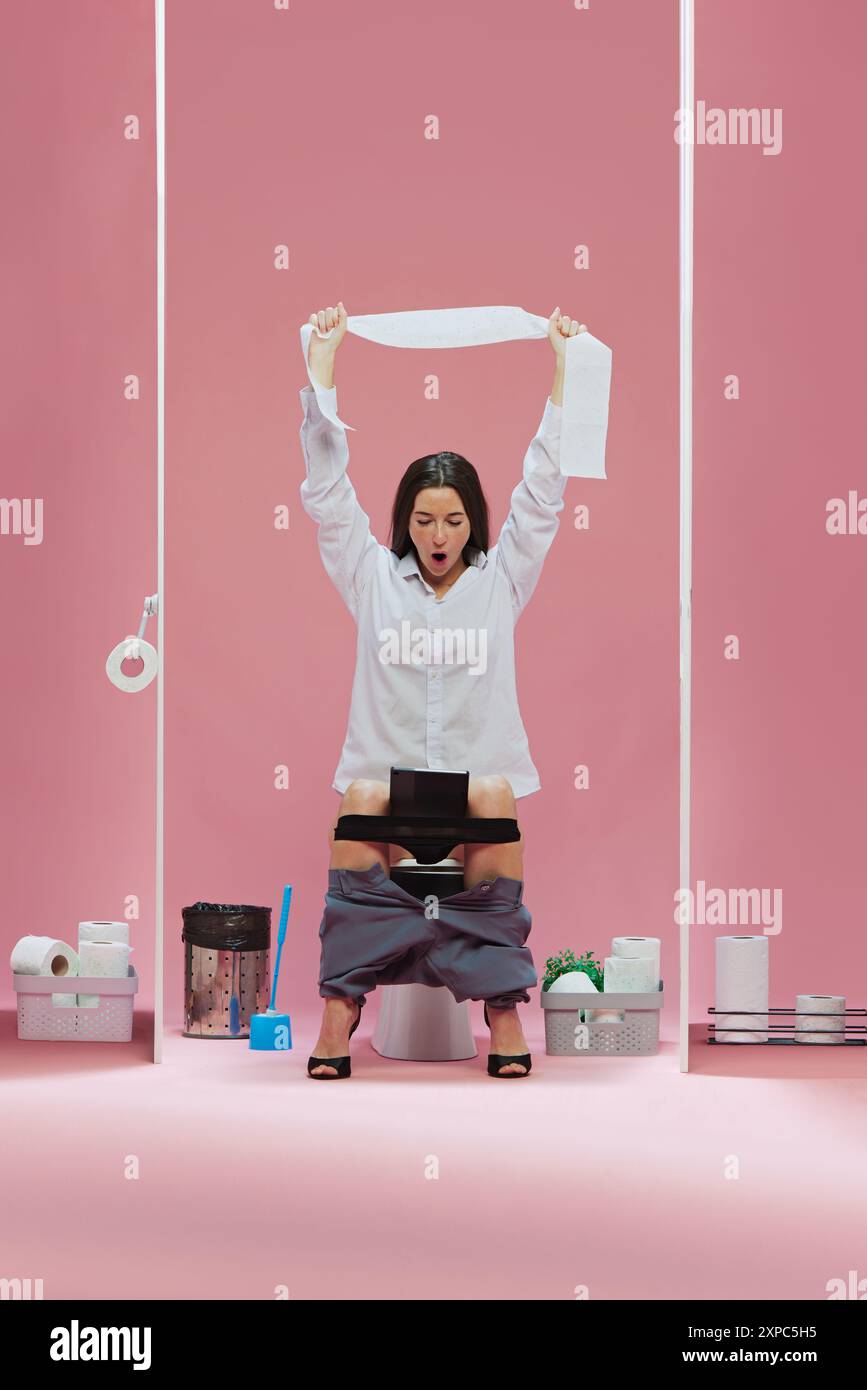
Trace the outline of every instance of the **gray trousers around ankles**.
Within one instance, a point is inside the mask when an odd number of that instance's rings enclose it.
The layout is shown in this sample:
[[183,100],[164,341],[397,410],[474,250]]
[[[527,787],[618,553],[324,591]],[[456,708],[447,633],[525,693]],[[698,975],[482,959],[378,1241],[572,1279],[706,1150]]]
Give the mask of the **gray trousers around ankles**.
[[388,876],[380,863],[365,869],[330,869],[321,927],[320,996],[364,1000],[366,993],[381,984],[419,983],[449,988],[457,1002],[485,999],[492,1007],[510,1007],[529,1000],[527,989],[538,983],[530,950],[524,945],[533,919],[522,901],[523,881],[501,876],[437,900],[438,916]]

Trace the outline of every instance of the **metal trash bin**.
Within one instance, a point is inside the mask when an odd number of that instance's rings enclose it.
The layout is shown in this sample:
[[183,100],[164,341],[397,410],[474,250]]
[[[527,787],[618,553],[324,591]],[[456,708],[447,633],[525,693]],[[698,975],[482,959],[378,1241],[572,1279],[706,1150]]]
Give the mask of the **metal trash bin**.
[[182,910],[183,922],[182,938],[185,946],[185,1005],[184,1036],[202,1038],[249,1038],[251,1016],[267,1010],[270,993],[270,907],[199,902]]

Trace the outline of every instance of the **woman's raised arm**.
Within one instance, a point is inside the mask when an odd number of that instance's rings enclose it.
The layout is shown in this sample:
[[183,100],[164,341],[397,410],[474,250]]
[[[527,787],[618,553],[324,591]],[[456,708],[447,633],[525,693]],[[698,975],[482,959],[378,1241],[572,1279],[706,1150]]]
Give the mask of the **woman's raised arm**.
[[497,562],[508,578],[517,614],[521,612],[535,589],[546,556],[559,526],[559,514],[564,506],[564,495],[567,478],[560,472],[560,438],[565,362],[565,339],[587,330],[586,326],[559,314],[559,305],[549,319],[549,335],[556,357],[554,381],[536,434],[530,443],[524,460],[523,478],[512,493],[510,510],[496,543]]
[[341,301],[336,308],[328,308],[311,315],[310,321],[323,333],[333,328],[332,337],[325,339],[310,335],[309,360],[312,375],[319,385],[319,393],[310,384],[300,390],[303,413],[300,435],[307,476],[299,489],[304,509],[319,525],[318,544],[326,570],[354,616],[362,590],[373,569],[379,547],[370,530],[368,517],[359,504],[347,472],[349,452],[346,430],[326,419],[319,407],[318,396],[325,397],[337,415],[334,364],[336,352],[346,333],[346,311]]

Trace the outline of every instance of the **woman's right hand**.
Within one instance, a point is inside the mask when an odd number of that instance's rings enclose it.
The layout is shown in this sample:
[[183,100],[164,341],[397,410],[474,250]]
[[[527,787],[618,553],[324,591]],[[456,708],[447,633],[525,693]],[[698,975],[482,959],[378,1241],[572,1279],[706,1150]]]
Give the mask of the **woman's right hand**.
[[310,315],[309,322],[321,333],[331,332],[327,339],[319,337],[315,331],[311,334],[309,344],[309,365],[314,376],[319,380],[326,378],[330,381],[332,377],[334,356],[347,331],[347,314],[343,304],[340,300],[337,306],[318,310]]

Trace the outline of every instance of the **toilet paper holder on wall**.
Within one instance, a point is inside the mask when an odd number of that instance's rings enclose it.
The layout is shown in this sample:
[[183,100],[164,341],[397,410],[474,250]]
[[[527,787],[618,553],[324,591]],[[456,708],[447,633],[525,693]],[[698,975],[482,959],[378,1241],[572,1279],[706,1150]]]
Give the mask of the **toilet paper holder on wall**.
[[[799,1012],[794,1008],[769,1007],[761,1010],[732,1009],[722,1010],[711,1007],[706,1011],[712,1015],[746,1017],[752,1015],[761,1019],[782,1015],[793,1015],[792,1022],[771,1022],[755,1029],[756,1033],[769,1033],[774,1031],[792,1036],[772,1036],[741,1041],[737,1041],[715,1036],[716,1024],[708,1022],[708,1036],[706,1040],[709,1044],[736,1046],[798,1045],[798,1040],[795,1034],[796,1021],[805,1017],[813,1017],[820,1020],[843,1016],[847,1019],[842,1030],[817,1027],[798,1031],[810,1038],[820,1034],[836,1037],[840,1042],[827,1044],[832,1045],[867,1046],[867,1038],[851,1036],[854,1034],[867,1034],[867,1025],[849,1024],[849,1016],[867,1017],[867,1008],[848,1007],[833,1014],[804,1011]],[[740,1033],[754,1031],[739,1025],[735,1028],[731,1026],[723,1031]]]
[[[159,613],[159,594],[145,596],[142,615],[137,634],[129,634],[110,652],[105,664],[106,673],[113,685],[126,692],[136,692],[147,687],[155,677],[159,668],[159,655],[156,648],[143,639],[148,618]],[[142,669],[137,675],[128,675],[123,669],[124,661],[141,661]]]

